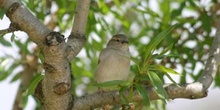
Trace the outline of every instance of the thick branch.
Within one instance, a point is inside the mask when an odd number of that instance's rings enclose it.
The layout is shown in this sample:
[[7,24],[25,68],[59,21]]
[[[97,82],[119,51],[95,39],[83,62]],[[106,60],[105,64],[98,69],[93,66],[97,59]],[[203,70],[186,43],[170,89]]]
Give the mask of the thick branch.
[[[90,5],[90,0],[78,0],[78,2],[75,13],[75,17],[74,19],[72,31],[71,33],[74,34],[78,34],[83,35],[85,34],[85,30],[87,22],[87,19],[89,11]],[[70,38],[74,37],[75,36],[70,36]]]
[[85,35],[85,31],[87,20],[88,15],[90,6],[90,0],[78,0],[78,3],[76,8],[74,21],[72,31],[69,37],[68,43],[69,47],[70,47],[68,51],[69,51],[69,54],[68,59],[71,61],[80,51],[84,45],[86,39]]
[[[79,98],[74,101],[74,105],[72,109],[73,110],[89,110],[100,107],[103,105],[107,105],[107,104],[111,105],[116,104],[122,104],[121,98],[119,92],[117,91],[111,91],[100,94],[101,93],[96,93],[83,97]],[[179,85],[169,84],[165,85],[164,88],[166,89],[168,96],[170,99],[181,98],[194,99],[198,98],[202,98],[206,96],[207,94],[207,92],[203,90],[203,85],[199,83],[191,83],[193,84],[188,84],[177,86]],[[159,97],[156,93],[154,88],[151,86],[145,87],[149,95],[150,99],[151,100],[155,100],[159,99]],[[133,99],[130,101],[135,102],[137,102],[143,100],[137,91],[134,91]],[[129,98],[129,90],[127,90],[124,94],[127,98],[128,100]]]
[[44,102],[42,102],[44,105],[46,110],[67,110],[72,107],[72,103],[71,84],[71,67],[69,62],[66,57],[66,44],[64,40],[64,36],[57,32],[52,32],[47,36],[46,37],[46,46],[42,50],[43,53],[45,58],[44,63],[45,74],[44,78],[42,82],[42,89]]
[[51,31],[45,26],[22,4],[20,0],[0,0],[0,8],[3,8],[7,10],[7,15],[11,21],[11,22],[16,23],[16,24],[19,28],[21,30],[25,32],[30,36],[31,40],[37,44],[38,46],[42,47],[42,44],[43,46],[45,36]]

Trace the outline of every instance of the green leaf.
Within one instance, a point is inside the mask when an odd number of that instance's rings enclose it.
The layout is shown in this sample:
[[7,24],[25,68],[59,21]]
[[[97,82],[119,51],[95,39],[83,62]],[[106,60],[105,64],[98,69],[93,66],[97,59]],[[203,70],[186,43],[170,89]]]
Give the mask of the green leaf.
[[159,17],[158,13],[155,12],[149,8],[146,8],[146,10],[143,10],[136,8],[133,9],[137,12],[139,12],[145,14],[146,14],[146,13],[151,15],[153,17]]
[[132,100],[133,98],[134,91],[134,87],[133,86],[135,85],[132,84],[130,88],[129,95],[129,100]]
[[39,74],[36,75],[32,81],[30,85],[25,92],[25,96],[26,94],[27,96],[34,93],[37,86],[39,82],[43,79],[44,75],[43,75],[39,73]]
[[144,88],[140,85],[139,84],[135,84],[135,88],[136,87],[138,92],[142,98],[145,106],[148,106],[146,107],[150,106],[150,101],[147,91],[144,89],[146,88]]
[[144,60],[145,65],[144,65],[145,67],[149,58],[150,58],[151,52],[153,52],[155,49],[163,39],[165,39],[174,28],[176,25],[172,25],[174,26],[171,26],[166,29],[159,34],[150,41],[150,42],[146,47],[144,51],[145,51],[145,62]]
[[168,79],[174,83],[174,84],[178,85],[169,74],[165,73],[165,74],[168,78]]
[[123,104],[128,104],[129,102],[125,95],[123,94],[127,89],[129,87],[125,86],[122,86],[120,90],[119,89],[120,96],[122,100]]
[[166,103],[165,99],[169,98],[168,97],[166,92],[164,88],[163,87],[163,83],[156,73],[152,71],[149,71],[148,73],[150,80],[151,80],[154,87],[158,95],[162,100],[165,104]]
[[131,57],[130,60],[135,63],[135,67],[137,67],[137,70],[140,71],[140,66],[138,65],[139,61],[138,62],[137,58],[135,58]]
[[121,99],[123,104],[128,104],[129,102],[124,94],[120,94]]
[[164,2],[163,0],[161,4],[160,2],[160,10],[163,11],[161,12],[165,14],[162,16],[162,25],[163,23],[162,27],[165,26],[167,26],[171,18],[170,17],[170,11],[171,13],[170,9],[171,11],[170,5],[171,7],[170,2],[170,0],[165,0]]
[[214,79],[215,80],[214,85],[214,86],[219,87],[220,85],[220,66],[218,66],[216,75]]
[[40,50],[38,54],[39,54],[39,59],[40,59],[43,64],[45,60],[44,61],[44,56]]
[[197,7],[195,3],[194,4],[194,0],[188,0],[188,1],[192,7]]
[[152,57],[152,59],[158,59],[171,58],[175,58],[173,57],[177,58],[181,56],[178,54],[171,54],[165,55],[157,54],[153,54]]
[[100,24],[105,31],[109,31],[112,32],[112,27],[110,27],[107,21],[105,21],[107,20],[103,18],[99,18],[97,21],[99,22],[97,23],[101,23]]
[[175,75],[179,75],[181,74],[176,71],[170,68],[168,68],[162,65],[155,65],[155,66],[157,69],[166,73],[177,74]]
[[166,55],[154,54],[152,56],[153,59],[162,59],[166,57]]
[[0,66],[0,81],[5,80],[3,79],[7,78],[8,74],[3,66]]
[[24,44],[19,40],[15,40],[15,43],[19,48],[24,49]]
[[14,76],[11,80],[10,83],[17,81],[21,76],[22,72],[20,72],[15,75]]
[[108,7],[104,1],[100,1],[99,3],[101,8],[100,8],[102,13],[105,14],[107,14],[109,12],[109,8]]
[[18,62],[13,63],[8,69],[7,67],[7,71],[5,67],[0,67],[0,73],[1,71],[0,77],[0,81],[1,81],[7,78],[17,67],[17,65],[18,67],[20,63]]
[[135,80],[142,81],[150,81],[149,77],[144,74],[140,74],[135,76]]
[[201,15],[202,26],[206,31],[210,32],[211,30],[212,22],[210,21],[210,17],[207,13],[207,12],[204,11]]
[[178,9],[173,10],[171,14],[171,18],[174,18],[178,16],[182,13],[183,8],[185,7],[186,3],[185,2],[187,1],[183,1]]
[[12,46],[10,42],[9,42],[3,38],[0,38],[0,44],[5,45],[3,46],[11,47]]
[[163,55],[173,48],[174,44],[175,43],[172,43],[159,54],[162,55]]
[[10,40],[12,41],[10,42],[13,42],[15,41],[15,34],[13,32]]
[[0,19],[4,19],[3,18],[6,12],[6,10],[2,9],[0,11]]
[[27,106],[28,100],[28,96],[27,94],[26,96],[24,92],[22,95],[22,108],[25,108]]

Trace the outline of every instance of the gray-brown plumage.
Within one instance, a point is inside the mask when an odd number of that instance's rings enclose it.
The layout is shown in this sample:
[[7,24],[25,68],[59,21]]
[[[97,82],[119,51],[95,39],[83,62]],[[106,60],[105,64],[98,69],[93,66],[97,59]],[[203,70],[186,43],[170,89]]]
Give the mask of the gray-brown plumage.
[[128,77],[130,72],[130,56],[129,51],[128,40],[126,36],[122,34],[117,34],[112,37],[108,43],[106,48],[101,51],[99,58],[99,63],[97,68],[95,72],[95,80],[97,83],[101,83],[109,81],[118,80],[127,80]]

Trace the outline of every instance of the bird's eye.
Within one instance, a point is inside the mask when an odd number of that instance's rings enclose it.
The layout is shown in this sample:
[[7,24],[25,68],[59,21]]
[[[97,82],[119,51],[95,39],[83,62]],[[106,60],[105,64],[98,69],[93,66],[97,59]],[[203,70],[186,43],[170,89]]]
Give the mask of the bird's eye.
[[119,39],[116,39],[117,42],[120,42]]
[[128,41],[122,41],[122,43],[124,43],[128,44]]

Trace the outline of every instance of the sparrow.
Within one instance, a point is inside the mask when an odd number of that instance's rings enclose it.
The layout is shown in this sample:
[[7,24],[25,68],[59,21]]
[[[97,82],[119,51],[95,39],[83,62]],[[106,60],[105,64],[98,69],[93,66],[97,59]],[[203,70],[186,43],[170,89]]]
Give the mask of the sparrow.
[[95,78],[96,83],[103,83],[108,81],[119,80],[125,81],[128,79],[130,71],[130,57],[129,50],[128,39],[125,35],[121,34],[116,34],[111,38],[107,44],[106,48],[103,49],[100,54],[99,59],[98,65],[95,71]]
[[[98,65],[95,71],[95,80],[97,84],[102,83],[110,81],[119,80],[125,81],[128,79],[130,71],[130,56],[129,52],[128,39],[125,35],[121,34],[117,34],[112,37],[107,44],[106,48],[103,49],[100,54],[99,59]],[[102,108],[102,110],[109,110],[110,108],[110,106],[108,105],[104,105]],[[104,89],[99,88],[99,92],[104,92]]]

